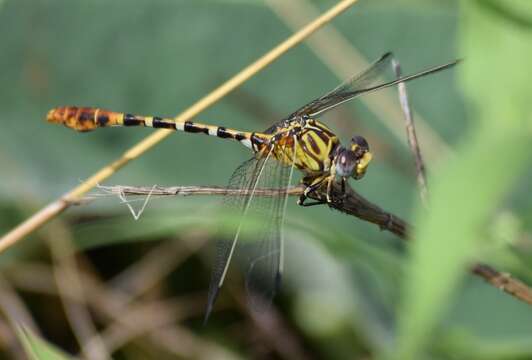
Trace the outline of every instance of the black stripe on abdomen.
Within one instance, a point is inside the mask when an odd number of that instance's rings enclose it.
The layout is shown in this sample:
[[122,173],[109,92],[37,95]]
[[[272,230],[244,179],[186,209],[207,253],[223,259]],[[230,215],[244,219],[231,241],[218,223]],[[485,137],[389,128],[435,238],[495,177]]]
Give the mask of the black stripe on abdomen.
[[98,127],[99,126],[103,127],[106,126],[109,122],[109,116],[106,114],[99,114],[97,120]]
[[83,111],[83,109],[79,114],[78,118],[79,122],[84,122],[89,121],[93,122],[94,120],[94,112],[87,111]]
[[185,132],[196,133],[203,133],[209,135],[208,128],[204,127],[199,127],[195,125],[191,122],[187,121],[184,124],[184,130]]
[[135,115],[130,114],[126,114],[124,115],[123,124],[125,126],[134,126],[145,125],[144,120],[142,119],[137,118]]
[[218,127],[217,132],[217,137],[224,138],[233,138],[233,136],[232,134],[227,132],[225,127]]
[[166,121],[159,117],[153,117],[152,123],[152,127],[155,128],[163,128],[176,130],[176,126],[175,122],[172,122]]

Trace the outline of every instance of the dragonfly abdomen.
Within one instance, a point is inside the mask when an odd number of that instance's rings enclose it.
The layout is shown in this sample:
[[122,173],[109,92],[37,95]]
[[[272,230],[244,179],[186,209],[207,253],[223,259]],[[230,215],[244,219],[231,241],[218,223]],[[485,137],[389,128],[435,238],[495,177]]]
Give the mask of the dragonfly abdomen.
[[160,128],[219,137],[219,138],[236,140],[245,146],[257,151],[257,142],[265,140],[257,134],[249,132],[244,132],[219,126],[215,126],[187,121],[182,122],[172,119],[154,116],[143,116],[105,110],[99,108],[67,106],[55,108],[48,112],[47,121],[54,123],[59,123],[78,131],[84,132],[93,130],[100,127],[125,126],[140,126],[156,128]]
[[81,132],[90,131],[98,127],[116,126],[123,124],[123,114],[104,110],[96,108],[77,107],[71,106],[67,106],[65,107],[60,107],[50,110],[47,115],[47,121],[53,123],[57,123],[65,125],[65,126]]

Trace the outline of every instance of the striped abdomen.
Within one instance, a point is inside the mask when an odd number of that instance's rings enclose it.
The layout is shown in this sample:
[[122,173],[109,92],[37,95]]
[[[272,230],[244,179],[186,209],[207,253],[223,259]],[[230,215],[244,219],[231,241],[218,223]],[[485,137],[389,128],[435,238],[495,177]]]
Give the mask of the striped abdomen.
[[153,116],[142,116],[110,111],[98,108],[80,107],[59,107],[51,110],[47,116],[47,121],[54,123],[59,123],[78,131],[90,131],[99,127],[120,126],[141,126],[157,128],[161,128],[192,133],[201,133],[207,135],[228,139],[233,139],[238,141],[247,147],[256,150],[258,145],[252,143],[258,143],[264,141],[263,137],[250,132],[243,132],[222,127],[190,122],[191,121],[179,122],[171,119]]

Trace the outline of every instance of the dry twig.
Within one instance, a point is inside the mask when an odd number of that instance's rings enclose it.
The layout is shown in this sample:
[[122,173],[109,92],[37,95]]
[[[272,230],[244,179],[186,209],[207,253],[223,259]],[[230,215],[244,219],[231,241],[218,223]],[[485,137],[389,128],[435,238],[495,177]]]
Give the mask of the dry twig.
[[[398,83],[399,98],[405,119],[406,127],[407,139],[409,146],[414,158],[419,192],[423,204],[426,208],[428,205],[428,192],[425,168],[418,141],[414,124],[413,117],[406,90],[406,86],[405,83]],[[399,62],[393,60],[394,72],[399,79],[401,76],[401,70]]]
[[14,329],[20,326],[28,327],[34,333],[40,335],[41,333],[29,310],[17,292],[3,276],[0,276],[0,312],[4,314],[5,322],[0,321],[0,350],[3,347],[6,351],[12,354],[14,358],[21,358],[24,351],[19,341],[14,334]]
[[[180,196],[203,195],[217,196],[228,195],[245,195],[251,190],[243,189],[235,189],[218,186],[182,186],[164,187],[158,186],[146,187],[124,186],[120,185],[116,186],[106,186],[100,185],[97,187],[105,193],[119,196],[124,195]],[[283,189],[255,189],[255,196],[267,196],[269,197],[278,196],[287,192],[289,196],[300,196],[305,188],[301,185]],[[83,200],[93,200],[93,196],[88,196]],[[99,197],[99,194],[94,197]]]
[[[333,202],[329,206],[339,211],[376,225],[383,230],[390,231],[403,240],[408,240],[410,225],[399,217],[382,209],[365,198],[347,185],[344,195],[339,185],[335,184],[332,190],[332,196]],[[525,284],[507,274],[503,274],[486,264],[478,263],[472,267],[471,272],[482,278],[490,284],[524,302],[532,305],[532,289]],[[219,195],[223,189],[219,187],[208,187],[194,186],[186,187],[157,188],[158,195],[167,196],[200,194],[207,195],[212,190],[211,195]],[[124,192],[130,195],[147,195],[153,187],[110,186],[106,190],[114,193]],[[322,189],[308,195],[311,198],[320,201],[326,201],[326,194]],[[255,196],[272,196],[272,190],[274,194],[283,193],[273,189],[259,189]],[[304,188],[302,186],[291,187],[289,194],[293,196],[299,196]],[[194,189],[194,192],[181,192],[180,188]]]
[[[131,296],[119,290],[107,286],[87,271],[80,271],[79,275],[86,291],[87,301],[94,313],[99,319],[110,322],[98,336],[104,341],[106,347],[111,353],[124,344],[143,334],[153,342],[176,356],[188,358],[234,358],[223,348],[203,340],[182,327],[178,326],[175,322],[191,317],[200,316],[204,310],[204,304],[195,297],[188,299],[184,297],[162,301],[154,300],[139,302],[132,301],[138,294],[143,292],[147,289],[140,289]],[[55,285],[51,267],[37,263],[17,264],[17,271],[9,274],[9,278],[18,289],[52,295],[59,295]],[[66,290],[61,296],[69,297],[69,301],[77,302],[86,300],[80,298],[78,293]],[[87,346],[92,347],[93,338],[87,340]],[[137,314],[133,317],[128,317],[131,313]],[[149,321],[139,321],[139,319],[149,319]]]
[[[111,358],[103,340],[99,335],[95,325],[88,310],[85,297],[85,291],[74,256],[75,254],[68,231],[62,226],[54,224],[50,229],[50,234],[48,243],[51,251],[54,262],[53,271],[59,297],[62,303],[66,317],[80,346],[81,351],[86,359],[95,360],[103,360]],[[74,295],[76,301],[72,301],[71,295]]]

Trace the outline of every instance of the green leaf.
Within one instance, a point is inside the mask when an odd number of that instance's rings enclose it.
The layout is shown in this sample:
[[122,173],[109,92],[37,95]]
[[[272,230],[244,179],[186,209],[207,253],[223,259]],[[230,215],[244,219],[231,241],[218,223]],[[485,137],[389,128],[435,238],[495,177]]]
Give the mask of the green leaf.
[[69,356],[51,344],[42,339],[35,334],[28,328],[22,325],[17,328],[18,339],[20,340],[29,359],[34,360],[62,360],[75,359]]
[[442,338],[437,347],[443,349],[450,349],[456,358],[462,359],[479,360],[525,359],[532,357],[532,344],[529,337],[519,337],[515,336],[509,339],[499,337],[495,338],[484,339],[474,336],[460,328],[455,328],[449,330]]
[[[530,150],[530,127],[526,125],[532,114],[532,107],[529,97],[532,92],[532,86],[526,75],[529,71],[529,60],[532,56],[532,34],[529,30],[510,21],[506,17],[486,8],[484,1],[462,2],[463,20],[463,31],[462,44],[465,60],[460,72],[464,92],[470,101],[470,114],[475,123],[458,148],[456,156],[433,176],[431,190],[431,204],[429,210],[418,209],[416,219],[417,226],[413,235],[412,257],[406,282],[404,302],[399,327],[398,351],[393,357],[404,359],[415,359],[422,354],[431,334],[445,310],[460,280],[467,272],[467,265],[474,260],[477,246],[482,246],[483,229],[503,199],[528,163],[527,155]],[[514,9],[522,7],[521,14],[532,10],[532,3],[520,1],[504,1]]]

